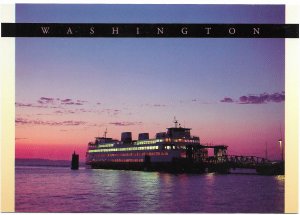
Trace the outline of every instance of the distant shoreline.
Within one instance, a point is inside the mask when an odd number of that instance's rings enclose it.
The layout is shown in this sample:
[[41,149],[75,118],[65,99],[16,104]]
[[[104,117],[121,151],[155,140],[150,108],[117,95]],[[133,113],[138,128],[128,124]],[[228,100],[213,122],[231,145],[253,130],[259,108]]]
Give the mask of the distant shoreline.
[[[65,160],[58,160],[40,159],[32,159],[16,158],[15,161],[15,166],[35,166],[40,167],[38,166],[51,167],[70,167],[71,165],[71,161]],[[80,166],[85,166],[85,164],[84,162],[80,162]]]

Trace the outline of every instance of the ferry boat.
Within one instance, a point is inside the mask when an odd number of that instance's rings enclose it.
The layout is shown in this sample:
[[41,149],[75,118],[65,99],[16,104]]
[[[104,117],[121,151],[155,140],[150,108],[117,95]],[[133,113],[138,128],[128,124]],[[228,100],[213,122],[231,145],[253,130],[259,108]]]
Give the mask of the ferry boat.
[[[201,145],[199,136],[191,136],[191,128],[185,128],[180,125],[176,119],[174,119],[174,126],[166,129],[168,131],[156,133],[155,138],[149,139],[149,133],[140,133],[138,136],[138,140],[132,140],[132,132],[122,132],[120,141],[115,139],[106,137],[108,131],[105,131],[103,137],[96,137],[94,142],[89,142],[86,157],[86,164],[93,168],[136,170],[171,171],[175,172],[182,171],[186,172],[190,171],[197,172],[203,172],[204,170],[199,163],[202,159],[206,159],[208,156],[207,146]],[[226,154],[226,149],[218,152],[222,155]]]

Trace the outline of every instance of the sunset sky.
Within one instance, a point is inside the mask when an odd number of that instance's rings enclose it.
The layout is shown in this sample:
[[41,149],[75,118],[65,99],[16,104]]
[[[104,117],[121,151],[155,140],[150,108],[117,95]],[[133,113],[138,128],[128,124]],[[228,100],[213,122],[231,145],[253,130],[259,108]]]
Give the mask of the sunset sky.
[[[149,132],[151,137],[171,126],[175,115],[182,126],[192,128],[192,134],[200,137],[201,143],[224,144],[229,146],[228,155],[252,155],[264,157],[267,142],[269,159],[280,159],[280,149],[277,141],[280,137],[280,129],[284,134],[284,39],[204,39],[108,38],[16,38],[16,158],[38,158],[68,160],[74,150],[80,153],[80,159],[84,160],[87,144],[97,136],[102,136],[107,127],[108,136],[119,139],[122,131],[133,131],[133,137],[137,138],[138,133]],[[272,6],[172,5],[20,5],[16,6],[16,22],[107,23],[270,23],[279,24],[285,22],[283,5]]]

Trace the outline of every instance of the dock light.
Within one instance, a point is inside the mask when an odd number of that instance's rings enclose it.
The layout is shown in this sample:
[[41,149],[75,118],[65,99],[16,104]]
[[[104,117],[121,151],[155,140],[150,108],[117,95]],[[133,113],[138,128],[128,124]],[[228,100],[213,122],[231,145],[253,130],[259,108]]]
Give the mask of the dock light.
[[282,143],[283,143],[282,139],[279,139],[278,142],[280,146],[281,155],[281,159],[283,162],[283,147]]

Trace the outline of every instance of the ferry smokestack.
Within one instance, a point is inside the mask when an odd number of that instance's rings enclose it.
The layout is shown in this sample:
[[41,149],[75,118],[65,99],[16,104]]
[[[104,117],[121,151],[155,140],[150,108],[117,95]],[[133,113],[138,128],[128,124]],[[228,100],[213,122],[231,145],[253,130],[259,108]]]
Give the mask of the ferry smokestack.
[[71,169],[74,170],[78,170],[79,168],[79,155],[75,153],[75,150],[73,154],[72,154]]
[[138,140],[148,140],[149,138],[149,133],[139,133]]
[[167,137],[167,136],[166,132],[158,132],[160,133],[156,133],[156,139],[163,139]]
[[121,141],[126,144],[128,143],[132,143],[132,133],[130,132],[123,132],[121,135]]

